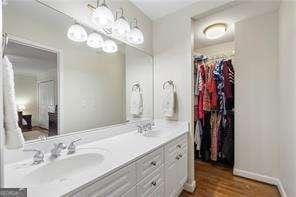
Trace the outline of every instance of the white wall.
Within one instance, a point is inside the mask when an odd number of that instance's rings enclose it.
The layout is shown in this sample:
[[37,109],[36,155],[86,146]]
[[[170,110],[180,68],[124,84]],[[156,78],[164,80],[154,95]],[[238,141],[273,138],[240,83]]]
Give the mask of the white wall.
[[[153,57],[143,52],[138,50],[131,47],[126,47],[125,54],[126,76],[126,116],[128,120],[131,120],[141,118],[153,118]],[[135,83],[139,83],[141,89],[143,101],[143,113],[138,117],[133,117],[130,113],[130,99],[132,91],[132,87]]]
[[278,15],[276,11],[275,12],[255,17],[238,22],[235,26],[236,30],[235,37],[236,63],[235,96],[235,164],[234,168],[273,177],[278,177],[279,173],[279,148],[278,143],[279,123],[278,76]]
[[[230,1],[209,1],[211,2],[200,1],[174,13],[157,20],[153,24],[153,51],[155,60],[154,91],[154,114],[155,118],[162,118],[161,111],[161,92],[163,83],[168,80],[173,80],[176,85],[177,101],[177,113],[175,119],[184,120],[189,122],[193,122],[193,96],[192,81],[193,83],[192,54],[193,50],[192,45],[191,17],[200,14],[224,4]],[[189,138],[189,151],[188,156],[189,160],[188,165],[188,184],[194,184],[194,163],[193,130],[191,123],[191,134]]]
[[[4,156],[3,152],[4,146],[4,139],[3,118],[3,107],[2,102],[3,104],[2,83],[2,69],[0,71],[0,108],[0,188],[4,186]],[[2,1],[0,1],[0,32],[2,36]],[[3,53],[2,49],[1,48],[0,52],[1,58]],[[2,62],[2,61],[0,61],[0,64],[2,68]],[[2,38],[0,41],[2,47]]]
[[20,104],[24,105],[26,109],[24,110],[23,114],[31,114],[32,116],[32,125],[34,126],[38,124],[38,117],[37,96],[37,78],[36,76],[22,75],[18,74],[14,76],[15,85],[16,101],[17,105],[21,105]]
[[221,54],[229,55],[233,55],[233,51],[235,47],[235,43],[233,42],[226,42],[224,43],[218,44],[211,46],[195,49],[195,53],[197,54],[201,54],[206,55],[211,57],[212,56],[223,55]]
[[295,53],[296,49],[296,2],[282,2],[279,12],[279,80],[280,84],[278,93],[280,94],[280,100],[279,105],[280,111],[279,115],[280,121],[280,128],[278,131],[278,136],[280,140],[280,179],[288,197],[296,196],[296,132],[296,91],[295,87],[296,81],[296,57]]

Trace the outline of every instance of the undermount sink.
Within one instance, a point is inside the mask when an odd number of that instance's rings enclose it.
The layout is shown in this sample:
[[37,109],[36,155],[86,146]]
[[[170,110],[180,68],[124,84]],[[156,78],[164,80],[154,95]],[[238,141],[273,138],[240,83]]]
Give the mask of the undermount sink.
[[148,137],[160,137],[165,136],[170,134],[166,131],[158,130],[150,130],[152,131],[146,131],[148,132],[143,135],[143,136]]
[[55,181],[60,181],[60,182],[64,181],[77,174],[90,169],[96,167],[105,160],[104,155],[96,152],[82,151],[72,155],[68,155],[63,158],[59,158],[55,160],[48,163],[44,164],[31,172],[24,177],[23,180],[26,184],[32,186],[36,186],[47,183]]

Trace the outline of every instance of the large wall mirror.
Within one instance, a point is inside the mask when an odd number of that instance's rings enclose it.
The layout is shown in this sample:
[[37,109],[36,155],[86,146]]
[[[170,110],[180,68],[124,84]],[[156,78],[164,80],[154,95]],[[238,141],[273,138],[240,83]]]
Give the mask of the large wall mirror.
[[[140,119],[153,119],[153,57],[137,49],[115,40],[118,47],[117,53],[105,53],[101,48],[97,49],[90,48],[85,42],[74,42],[67,37],[67,29],[74,24],[74,20],[64,14],[33,0],[31,1],[10,1],[3,7],[3,31],[8,37],[8,42],[4,54],[13,65],[18,118],[18,122],[26,140],[34,140],[40,138],[93,129],[106,126],[134,121]],[[85,31],[89,34],[94,31],[85,27]],[[102,35],[104,40],[109,39]]]

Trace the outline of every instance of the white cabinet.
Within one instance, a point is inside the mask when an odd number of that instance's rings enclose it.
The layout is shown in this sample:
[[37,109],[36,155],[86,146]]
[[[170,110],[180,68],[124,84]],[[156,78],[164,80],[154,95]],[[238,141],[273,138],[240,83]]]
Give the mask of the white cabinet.
[[178,195],[187,179],[187,135],[184,135],[179,138],[173,141],[165,146],[165,196],[168,197],[174,197]]
[[179,156],[180,159],[176,162],[177,170],[177,180],[178,184],[177,188],[179,188],[179,189],[183,187],[183,186],[187,180],[187,160],[188,162],[187,157],[188,159],[187,154],[187,149],[186,152],[182,152]]
[[137,196],[140,197],[148,197],[153,196],[152,194],[156,192],[159,187],[163,187],[164,179],[164,167],[162,164],[161,167],[157,169],[157,170],[140,182],[137,186]]
[[136,162],[137,173],[137,177],[140,181],[141,180],[149,175],[154,171],[160,167],[164,162],[163,163],[164,158],[163,147],[160,148],[145,156],[137,161]]
[[122,197],[137,197],[137,190],[136,186],[134,187],[130,190],[121,196]]
[[166,197],[172,197],[176,196],[177,190],[176,185],[177,187],[177,164],[176,162],[172,162],[170,163],[166,163],[165,166],[165,189]]
[[110,175],[105,178],[94,183],[82,190],[73,195],[69,195],[69,196],[80,197],[119,197],[121,196],[132,188],[136,183],[136,167],[134,163],[132,164],[127,166]]
[[187,134],[184,135],[157,149],[149,153],[127,166],[122,168],[110,175],[88,186],[73,194],[73,193],[64,196],[85,197],[159,197],[175,197],[183,188],[183,186],[187,179]]

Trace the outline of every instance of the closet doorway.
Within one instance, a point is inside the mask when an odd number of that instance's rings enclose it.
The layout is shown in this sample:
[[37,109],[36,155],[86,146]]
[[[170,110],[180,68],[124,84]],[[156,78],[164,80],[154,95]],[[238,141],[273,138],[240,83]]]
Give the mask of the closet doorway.
[[234,61],[235,55],[235,23],[229,20],[215,20],[219,12],[208,16],[197,18],[193,23],[193,28],[195,32],[194,49],[193,61],[194,67],[194,118],[195,140],[195,159],[201,165],[211,164],[213,166],[221,166],[231,170],[234,165],[234,128],[235,108],[234,104],[235,100],[235,65]]
[[[270,185],[243,178],[248,177],[261,182],[260,178],[250,176],[253,167],[260,168],[254,160],[263,159],[270,159],[259,152],[269,143],[259,144],[262,140],[258,133],[271,129],[261,122],[262,113],[268,116],[269,105],[264,102],[260,102],[260,111],[255,104],[260,92],[264,91],[268,95],[274,95],[268,90],[263,89],[262,83],[273,82],[270,78],[263,79],[260,74],[270,66],[272,74],[277,66],[274,66],[277,42],[277,15],[278,3],[263,3],[259,5],[252,2],[237,2],[208,12],[192,18],[192,31],[194,35],[194,43],[192,63],[193,88],[194,105],[193,109],[194,117],[192,126],[194,126],[194,137],[195,177],[197,188],[196,193],[200,196],[207,196],[210,192],[216,196],[278,196],[278,192],[275,186]],[[262,56],[257,51],[264,51],[268,55]],[[269,37],[263,32],[271,32]],[[253,155],[261,155],[262,158],[258,158]],[[266,164],[265,168],[273,168]],[[242,174],[246,171],[250,174]],[[262,24],[266,25],[262,29]]]

